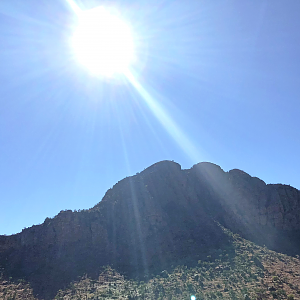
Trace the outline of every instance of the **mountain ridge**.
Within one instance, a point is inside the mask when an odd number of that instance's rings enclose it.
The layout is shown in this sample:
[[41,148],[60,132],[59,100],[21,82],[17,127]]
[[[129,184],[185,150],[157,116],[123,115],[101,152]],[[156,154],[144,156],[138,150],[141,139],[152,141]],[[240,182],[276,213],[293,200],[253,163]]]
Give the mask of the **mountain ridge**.
[[6,276],[25,279],[31,282],[34,291],[49,300],[56,291],[83,274],[96,276],[100,268],[106,265],[110,265],[120,272],[129,276],[147,277],[156,270],[160,271],[174,262],[190,257],[192,262],[207,256],[210,251],[224,247],[230,243],[220,226],[221,225],[242,236],[261,245],[266,244],[270,249],[294,255],[300,254],[300,191],[287,185],[271,185],[238,169],[224,172],[220,166],[205,162],[194,165],[191,169],[181,169],[180,164],[170,161],[161,161],[132,176],[122,179],[106,192],[102,200],[90,209],[78,212],[63,211],[53,218],[47,218],[43,224],[24,229],[21,233],[10,236],[0,236],[0,265],[5,271]]

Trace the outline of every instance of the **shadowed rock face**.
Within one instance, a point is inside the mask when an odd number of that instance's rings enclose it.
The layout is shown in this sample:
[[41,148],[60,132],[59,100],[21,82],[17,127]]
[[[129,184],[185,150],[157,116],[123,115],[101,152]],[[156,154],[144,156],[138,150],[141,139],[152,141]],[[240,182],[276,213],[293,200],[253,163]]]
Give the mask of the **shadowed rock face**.
[[261,244],[265,244],[275,250],[292,254],[300,253],[300,191],[285,185],[266,185],[262,180],[255,178],[240,170],[223,171],[219,166],[209,163],[200,163],[187,170],[182,170],[179,164],[167,160],[153,165],[137,175],[123,179],[107,192],[102,200],[92,209],[80,212],[64,211],[52,219],[47,218],[43,224],[26,229],[18,234],[10,236],[0,236],[0,266],[4,267],[6,275],[15,278],[25,278],[31,282],[36,293],[45,298],[50,298],[60,289],[83,274],[96,275],[102,266],[109,265],[130,276],[141,276],[163,269],[188,257],[197,260],[202,256],[229,243],[228,238],[220,228],[219,223],[244,237]]

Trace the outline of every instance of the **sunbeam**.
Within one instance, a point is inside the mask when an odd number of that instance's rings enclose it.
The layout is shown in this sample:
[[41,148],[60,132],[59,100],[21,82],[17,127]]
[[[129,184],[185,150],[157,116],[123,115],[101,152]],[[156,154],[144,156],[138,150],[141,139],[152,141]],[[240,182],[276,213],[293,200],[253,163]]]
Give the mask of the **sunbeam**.
[[188,138],[184,132],[181,129],[167,113],[159,103],[150,94],[135,78],[131,71],[125,71],[124,74],[128,80],[140,95],[146,103],[152,112],[158,120],[172,137],[176,141],[179,146],[189,157],[193,161],[200,161],[200,156],[199,152],[195,146]]
[[66,1],[69,5],[72,10],[78,15],[82,12],[82,9],[72,0],[66,0]]

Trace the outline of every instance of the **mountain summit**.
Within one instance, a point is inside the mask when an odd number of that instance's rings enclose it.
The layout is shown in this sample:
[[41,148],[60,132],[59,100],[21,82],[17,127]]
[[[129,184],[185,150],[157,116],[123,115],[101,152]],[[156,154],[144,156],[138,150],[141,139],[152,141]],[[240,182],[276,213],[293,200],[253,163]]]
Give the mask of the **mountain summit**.
[[183,170],[179,164],[171,161],[162,161],[151,166],[140,173],[120,181],[107,191],[102,200],[91,209],[78,212],[62,211],[54,218],[47,218],[43,224],[24,229],[21,233],[10,236],[0,236],[0,265],[5,276],[30,281],[35,293],[47,299],[53,297],[57,291],[83,275],[96,276],[101,267],[108,265],[128,276],[147,278],[151,274],[167,269],[173,264],[193,262],[232,243],[222,228],[226,228],[258,244],[265,245],[271,249],[293,255],[300,254],[300,191],[290,186],[278,184],[269,184],[238,169],[225,172],[217,165],[205,162],[194,165],[191,169]]

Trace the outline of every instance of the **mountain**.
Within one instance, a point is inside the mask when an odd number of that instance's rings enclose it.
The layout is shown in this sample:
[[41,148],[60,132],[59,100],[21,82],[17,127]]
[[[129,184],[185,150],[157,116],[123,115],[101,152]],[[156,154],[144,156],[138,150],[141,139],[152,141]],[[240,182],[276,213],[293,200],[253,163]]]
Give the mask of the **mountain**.
[[21,233],[10,236],[0,236],[0,265],[3,271],[3,278],[28,282],[38,298],[52,299],[59,289],[63,289],[83,275],[97,279],[102,267],[109,266],[127,278],[135,278],[147,280],[164,270],[170,270],[171,266],[183,264],[193,267],[196,261],[205,259],[213,253],[232,247],[233,241],[226,229],[260,245],[264,245],[273,250],[291,255],[300,255],[300,191],[287,185],[267,185],[263,181],[237,169],[225,172],[217,165],[210,163],[200,163],[187,170],[182,170],[179,164],[169,161],[163,161],[153,165],[134,176],[125,178],[108,190],[102,200],[91,209],[77,212],[63,211],[51,219],[47,218],[43,224],[24,229]]

